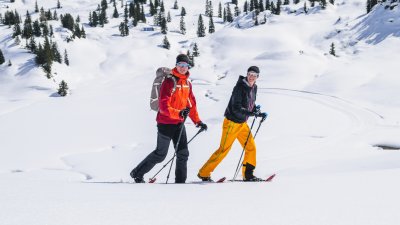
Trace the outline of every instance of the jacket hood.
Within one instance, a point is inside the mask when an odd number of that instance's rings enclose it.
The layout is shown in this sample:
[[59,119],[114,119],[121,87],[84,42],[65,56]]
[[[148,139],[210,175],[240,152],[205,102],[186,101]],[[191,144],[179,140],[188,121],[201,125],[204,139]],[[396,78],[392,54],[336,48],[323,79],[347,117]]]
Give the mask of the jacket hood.
[[[247,78],[244,76],[240,75],[239,77],[236,85],[240,85],[246,88],[247,88],[251,89],[252,87],[251,88],[248,82],[247,83]],[[257,86],[255,83],[253,87]]]

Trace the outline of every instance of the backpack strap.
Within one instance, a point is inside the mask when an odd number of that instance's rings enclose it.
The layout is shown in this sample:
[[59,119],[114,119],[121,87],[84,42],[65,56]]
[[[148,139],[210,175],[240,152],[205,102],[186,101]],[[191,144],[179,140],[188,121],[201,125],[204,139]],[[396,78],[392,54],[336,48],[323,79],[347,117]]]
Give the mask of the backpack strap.
[[177,79],[171,74],[169,74],[165,77],[166,79],[169,78],[173,80],[174,84],[171,94],[173,94],[175,92],[177,84]]

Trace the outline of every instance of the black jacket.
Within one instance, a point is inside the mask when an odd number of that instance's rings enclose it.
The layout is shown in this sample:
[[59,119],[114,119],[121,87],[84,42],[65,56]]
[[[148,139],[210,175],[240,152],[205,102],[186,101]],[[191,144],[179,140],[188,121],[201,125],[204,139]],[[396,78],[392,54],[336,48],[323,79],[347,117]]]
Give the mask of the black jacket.
[[251,88],[247,82],[246,77],[240,75],[237,83],[234,88],[228,105],[225,112],[225,117],[230,120],[236,123],[241,123],[246,122],[251,112],[254,108],[256,99],[257,89],[257,85],[255,84]]

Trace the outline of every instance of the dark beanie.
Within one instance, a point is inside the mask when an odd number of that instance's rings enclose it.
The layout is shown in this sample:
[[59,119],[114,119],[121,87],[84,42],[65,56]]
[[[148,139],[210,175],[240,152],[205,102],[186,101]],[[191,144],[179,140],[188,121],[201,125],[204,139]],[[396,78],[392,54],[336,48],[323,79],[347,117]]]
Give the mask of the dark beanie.
[[187,55],[183,54],[179,54],[176,59],[176,63],[182,62],[186,62],[186,63],[190,64],[190,61]]
[[256,73],[260,73],[260,71],[258,67],[256,66],[250,66],[247,71],[247,72],[251,72],[251,71]]

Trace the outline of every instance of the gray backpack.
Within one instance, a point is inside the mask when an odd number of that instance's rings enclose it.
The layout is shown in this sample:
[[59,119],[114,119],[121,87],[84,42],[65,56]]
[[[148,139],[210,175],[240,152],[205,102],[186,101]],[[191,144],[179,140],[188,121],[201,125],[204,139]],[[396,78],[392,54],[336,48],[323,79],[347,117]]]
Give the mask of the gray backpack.
[[162,67],[157,69],[156,73],[156,77],[153,82],[150,99],[150,106],[151,110],[158,112],[159,108],[159,104],[160,90],[162,84],[164,80],[168,78],[173,80],[174,84],[172,91],[173,94],[176,88],[177,82],[176,78],[172,75],[171,76],[171,72],[170,68]]

